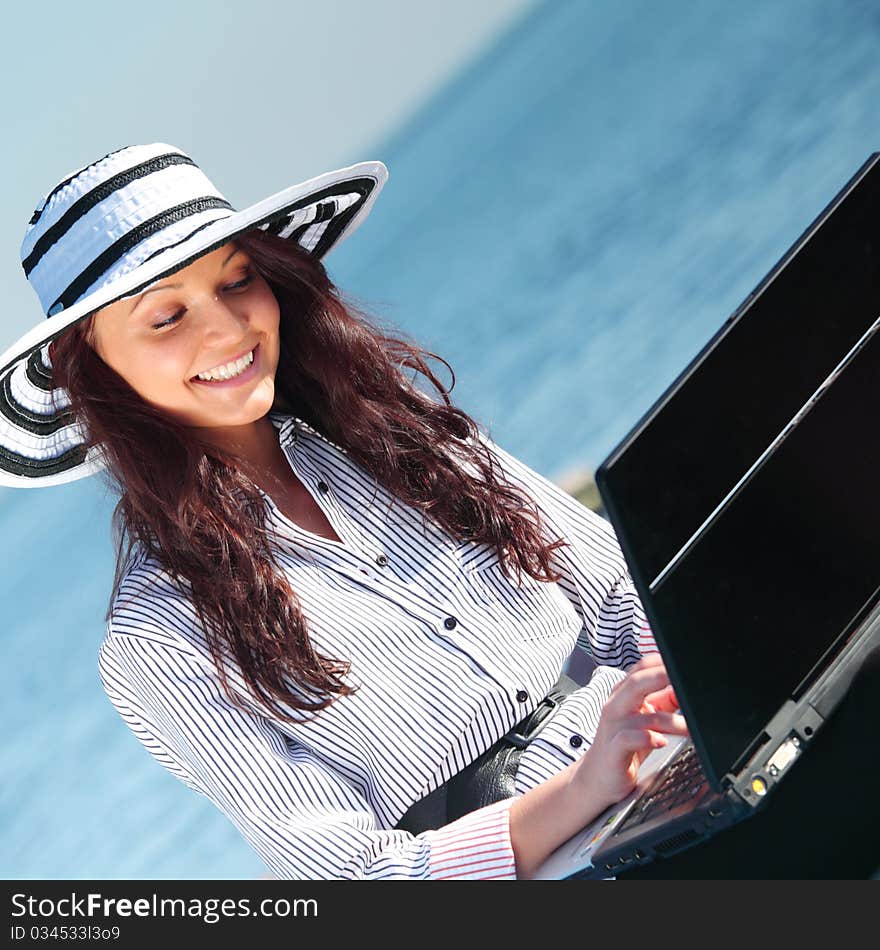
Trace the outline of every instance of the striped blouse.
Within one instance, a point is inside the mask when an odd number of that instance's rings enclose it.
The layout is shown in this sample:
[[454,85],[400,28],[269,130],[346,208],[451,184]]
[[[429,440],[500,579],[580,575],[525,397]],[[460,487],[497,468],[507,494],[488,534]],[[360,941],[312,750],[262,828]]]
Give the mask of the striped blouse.
[[142,548],[134,554],[117,593],[99,655],[99,672],[109,699],[136,736],[157,761],[226,814],[276,877],[285,879],[516,878],[509,832],[509,799],[484,807],[440,828],[415,835],[393,828],[409,806],[468,765],[540,702],[576,648],[586,649],[597,665],[588,683],[569,695],[521,757],[516,777],[516,795],[536,786],[584,754],[594,736],[602,705],[628,666],[656,647],[613,531],[608,523],[483,436],[507,475],[534,499],[551,536],[568,542],[555,556],[562,580],[544,584],[524,575],[520,588],[505,576],[494,549],[480,542],[458,542],[388,493],[341,449],[295,416],[274,411],[269,414],[292,470],[322,508],[342,543],[314,535],[287,519],[265,493],[277,562],[298,595],[316,650],[352,662],[347,682],[360,688],[317,714],[289,724],[271,717],[250,696],[238,669],[229,666],[229,682],[247,705],[239,710],[224,694],[193,607],[182,588]]

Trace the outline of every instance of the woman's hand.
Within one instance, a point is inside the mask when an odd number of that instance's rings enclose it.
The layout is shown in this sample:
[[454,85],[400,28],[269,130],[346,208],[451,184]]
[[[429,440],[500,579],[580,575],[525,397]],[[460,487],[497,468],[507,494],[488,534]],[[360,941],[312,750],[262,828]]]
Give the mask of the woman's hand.
[[630,669],[625,679],[614,687],[604,707],[593,743],[577,764],[576,782],[609,805],[621,800],[634,789],[641,764],[651,750],[667,744],[665,734],[688,735],[687,727],[683,716],[676,712],[678,705],[660,654],[649,654]]
[[649,654],[629,670],[625,678],[615,686],[604,706],[594,741],[581,758],[539,785],[514,798],[509,810],[511,843],[514,853],[518,878],[529,879],[556,848],[633,790],[641,764],[650,751],[666,744],[665,734],[688,735],[684,717],[675,712],[678,704],[659,654]]

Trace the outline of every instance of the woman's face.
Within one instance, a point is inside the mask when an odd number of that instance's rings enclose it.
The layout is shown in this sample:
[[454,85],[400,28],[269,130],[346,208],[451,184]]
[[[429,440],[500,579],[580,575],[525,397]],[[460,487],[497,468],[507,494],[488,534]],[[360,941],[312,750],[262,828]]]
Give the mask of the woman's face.
[[[98,355],[148,402],[187,426],[210,428],[246,425],[264,416],[272,406],[275,393],[275,375],[279,357],[279,305],[271,289],[252,264],[247,254],[232,242],[208,254],[135,297],[120,300],[98,311],[93,318],[91,343]],[[241,358],[253,361],[241,371]],[[197,377],[209,374],[215,378],[208,381]]]

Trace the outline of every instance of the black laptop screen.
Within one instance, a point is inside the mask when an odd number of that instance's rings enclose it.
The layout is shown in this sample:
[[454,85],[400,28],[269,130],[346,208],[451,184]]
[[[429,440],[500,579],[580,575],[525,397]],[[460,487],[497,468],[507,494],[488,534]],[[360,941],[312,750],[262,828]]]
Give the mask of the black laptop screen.
[[794,255],[790,252],[762,284],[762,288],[715,337],[643,421],[599,469],[596,478],[622,544],[646,585],[653,581],[876,318],[880,300],[880,162],[875,155],[807,231],[812,234]]
[[710,769],[710,777],[717,781],[760,735],[765,725],[789,697],[796,696],[806,677],[840,639],[856,616],[877,596],[880,580],[880,333],[873,334],[800,421],[763,462],[653,590],[650,607],[667,662],[680,684],[683,711],[699,726],[695,740]]

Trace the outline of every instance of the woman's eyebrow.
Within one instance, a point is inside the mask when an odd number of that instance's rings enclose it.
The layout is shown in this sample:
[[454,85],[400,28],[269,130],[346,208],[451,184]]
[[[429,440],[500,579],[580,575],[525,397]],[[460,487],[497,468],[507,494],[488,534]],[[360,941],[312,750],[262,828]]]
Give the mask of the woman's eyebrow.
[[[139,295],[136,301],[129,312],[129,315],[131,315],[146,295],[152,292],[168,289],[177,289],[183,286],[179,283],[175,284],[165,284],[147,289],[143,293]],[[228,255],[221,265],[221,269],[226,267],[228,263],[233,257],[242,252],[242,248],[236,248]]]

